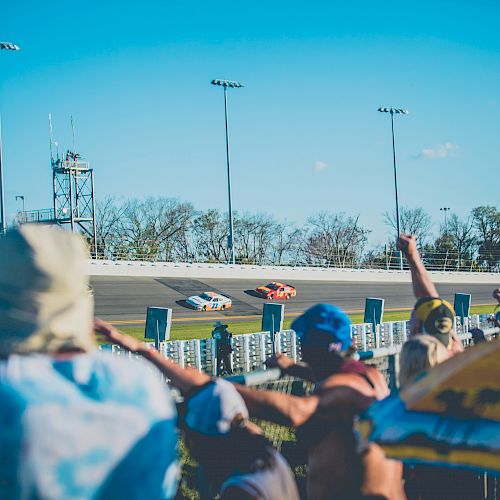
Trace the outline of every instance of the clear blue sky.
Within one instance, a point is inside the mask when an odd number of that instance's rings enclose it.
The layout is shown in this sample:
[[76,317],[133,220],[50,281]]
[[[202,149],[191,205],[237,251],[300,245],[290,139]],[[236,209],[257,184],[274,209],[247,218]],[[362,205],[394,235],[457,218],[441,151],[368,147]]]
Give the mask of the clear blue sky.
[[0,15],[0,39],[19,44],[21,52],[0,52],[0,109],[2,114],[6,198],[9,215],[16,210],[15,194],[25,194],[28,209],[51,206],[51,181],[47,114],[52,112],[56,137],[63,148],[71,146],[70,114],[74,115],[77,131],[77,148],[95,167],[97,196],[170,196],[192,201],[197,208],[226,208],[226,188],[222,90],[208,85],[212,78],[236,79],[246,86],[230,93],[234,208],[240,211],[268,211],[280,218],[303,222],[310,214],[323,210],[359,213],[363,224],[373,229],[372,242],[383,242],[388,234],[381,213],[394,207],[389,116],[376,112],[379,105],[409,108],[410,114],[396,120],[401,204],[426,208],[437,221],[440,217],[439,206],[448,206],[461,215],[480,204],[498,204],[500,156],[500,4],[496,1],[421,1],[410,6],[408,2],[302,2],[74,1],[32,1],[3,3]]

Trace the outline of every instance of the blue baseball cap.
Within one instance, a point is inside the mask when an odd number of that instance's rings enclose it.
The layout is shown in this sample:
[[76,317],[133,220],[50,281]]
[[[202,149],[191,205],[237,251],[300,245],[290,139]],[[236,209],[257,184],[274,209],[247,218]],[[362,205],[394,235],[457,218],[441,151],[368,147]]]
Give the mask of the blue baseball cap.
[[309,309],[302,315],[293,322],[291,326],[298,336],[302,345],[305,346],[340,352],[346,351],[351,345],[352,341],[351,334],[351,322],[347,315],[338,307],[328,304],[317,304]]

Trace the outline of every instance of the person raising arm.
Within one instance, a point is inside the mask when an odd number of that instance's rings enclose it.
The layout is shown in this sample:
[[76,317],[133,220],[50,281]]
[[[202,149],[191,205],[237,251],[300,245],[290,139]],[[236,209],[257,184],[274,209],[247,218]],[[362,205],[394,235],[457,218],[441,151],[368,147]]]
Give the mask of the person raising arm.
[[141,342],[120,333],[112,326],[97,318],[94,328],[109,341],[146,358],[158,368],[184,395],[180,423],[187,448],[200,467],[202,498],[213,498],[217,496],[222,500],[300,500],[294,477],[284,458],[272,446],[259,427],[249,420],[248,410],[243,399],[232,383],[219,378],[214,379],[190,367],[183,368]]

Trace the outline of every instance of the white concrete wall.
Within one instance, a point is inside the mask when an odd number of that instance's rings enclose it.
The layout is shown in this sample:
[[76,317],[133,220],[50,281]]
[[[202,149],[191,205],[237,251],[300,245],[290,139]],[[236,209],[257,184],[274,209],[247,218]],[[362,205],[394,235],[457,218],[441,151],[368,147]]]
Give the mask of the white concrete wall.
[[[230,279],[256,279],[282,281],[297,281],[302,280],[315,281],[411,282],[409,271],[363,270],[315,268],[299,268],[280,266],[264,266],[213,264],[159,263],[116,261],[93,260],[88,262],[88,273],[92,276],[141,276],[209,279],[219,278]],[[437,283],[489,283],[500,286],[500,273],[430,272],[432,279]]]

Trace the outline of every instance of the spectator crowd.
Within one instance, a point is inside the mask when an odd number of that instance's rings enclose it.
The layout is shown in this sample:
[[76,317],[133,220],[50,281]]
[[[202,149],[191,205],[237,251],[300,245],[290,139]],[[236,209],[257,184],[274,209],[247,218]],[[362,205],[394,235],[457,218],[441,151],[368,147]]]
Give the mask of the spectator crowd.
[[[300,340],[302,356],[300,363],[279,354],[268,360],[268,366],[278,367],[283,375],[307,380],[314,389],[305,396],[249,388],[175,364],[148,345],[123,334],[95,316],[86,273],[87,249],[80,237],[50,226],[26,224],[10,231],[0,239],[0,499],[158,499],[183,498],[178,490],[181,474],[180,449],[184,446],[196,462],[199,498],[283,500],[308,499],[477,499],[485,497],[484,480],[480,472],[419,464],[410,466],[387,456],[381,445],[361,439],[355,423],[373,404],[391,395],[387,382],[378,369],[361,362],[352,344],[350,319],[340,308],[329,304],[315,304],[291,325]],[[454,330],[454,308],[440,297],[421,260],[414,237],[402,234],[397,242],[409,264],[416,303],[410,319],[410,337],[400,353],[399,379],[402,390],[412,386],[435,366],[461,354],[464,349]],[[298,487],[292,468],[254,421],[259,420],[296,428],[296,438],[307,457],[306,485]],[[96,348],[102,339],[140,355],[140,360],[113,356]],[[230,372],[227,349],[220,355],[226,372]],[[227,325],[218,325],[214,335],[224,336]],[[167,385],[159,381],[158,370],[171,382]],[[500,313],[492,318],[492,325],[499,327]],[[486,339],[477,332],[472,336],[477,343]],[[492,293],[500,307],[500,288]]]

